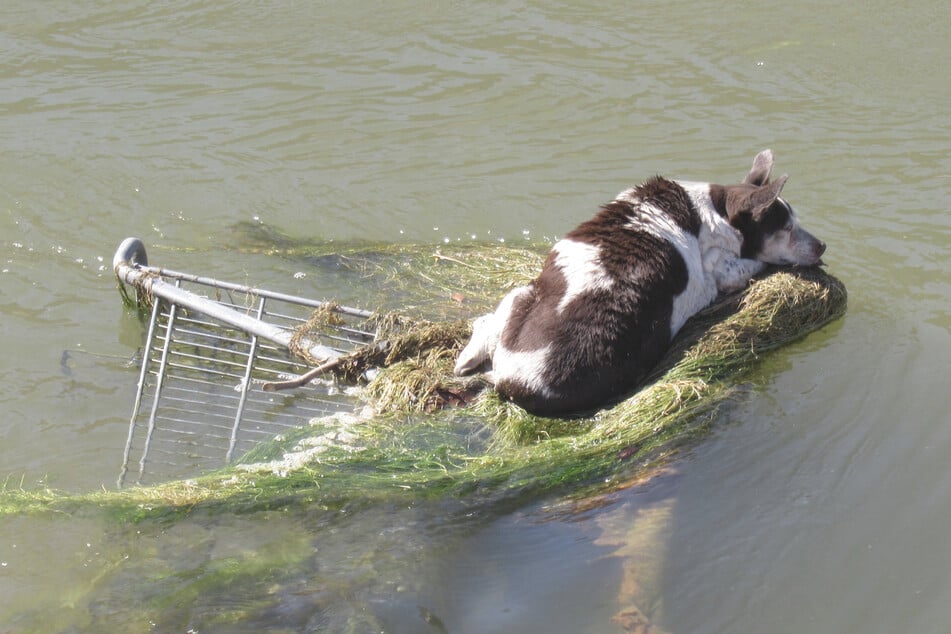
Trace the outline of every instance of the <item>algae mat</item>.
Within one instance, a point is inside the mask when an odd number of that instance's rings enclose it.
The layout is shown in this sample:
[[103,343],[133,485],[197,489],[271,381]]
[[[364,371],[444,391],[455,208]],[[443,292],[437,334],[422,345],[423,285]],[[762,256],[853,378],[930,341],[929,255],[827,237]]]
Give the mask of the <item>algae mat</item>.
[[[329,509],[388,500],[450,497],[471,505],[504,503],[549,492],[584,491],[615,486],[668,456],[684,442],[702,434],[763,354],[799,339],[844,314],[848,297],[841,282],[819,268],[774,270],[755,280],[744,292],[725,298],[689,321],[654,374],[655,378],[627,400],[585,419],[558,420],[533,417],[486,389],[471,405],[431,410],[433,390],[472,391],[485,386],[471,383],[462,386],[450,375],[454,354],[469,333],[464,321],[452,340],[394,361],[363,389],[368,404],[363,411],[318,419],[247,454],[237,465],[200,477],[153,486],[75,495],[49,490],[26,490],[6,483],[0,493],[0,514],[50,513],[107,514],[123,520],[172,519],[195,511],[243,513],[301,505]],[[529,279],[542,263],[541,250],[495,246],[444,249],[399,247],[392,251],[368,249],[347,254],[345,261],[357,271],[383,273],[394,256],[399,263],[380,288],[385,296],[387,283],[418,292],[421,307],[452,302],[451,312],[459,313],[458,297],[465,298],[465,311],[480,312],[506,288]],[[393,384],[404,386],[394,398]]]

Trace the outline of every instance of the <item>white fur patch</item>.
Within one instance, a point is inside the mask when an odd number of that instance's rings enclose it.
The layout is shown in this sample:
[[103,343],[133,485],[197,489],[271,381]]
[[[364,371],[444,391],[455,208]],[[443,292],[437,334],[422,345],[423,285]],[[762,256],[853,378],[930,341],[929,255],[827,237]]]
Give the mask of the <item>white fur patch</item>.
[[[663,210],[653,205],[642,202],[627,191],[620,194],[619,199],[631,202],[639,208],[641,214],[636,220],[632,218],[629,227],[636,230],[646,231],[660,239],[673,245],[684,260],[687,268],[688,276],[686,289],[674,298],[670,326],[671,336],[675,335],[690,317],[715,299],[717,292],[715,282],[704,270],[702,252],[702,245],[697,238],[685,231]],[[700,237],[704,237],[704,230],[701,229]],[[703,213],[700,218],[705,221]],[[712,210],[712,200],[710,206]]]
[[642,202],[635,202],[641,213],[640,217],[633,219],[627,226],[633,229],[645,231],[661,239],[674,245],[683,256],[686,250],[692,250],[696,245],[696,239],[685,231],[664,211],[651,204]]
[[614,284],[614,279],[605,271],[600,262],[600,249],[596,246],[567,239],[563,239],[554,245],[553,250],[556,254],[554,264],[561,270],[566,282],[566,289],[556,308],[560,314],[567,305],[580,295],[598,290],[609,290]]
[[684,181],[676,181],[686,192],[691,199],[701,220],[701,230],[699,238],[701,249],[705,250],[715,248],[722,249],[738,257],[742,246],[742,237],[738,230],[732,227],[726,218],[720,215],[715,208],[710,193],[710,183],[703,183]]
[[521,352],[513,352],[500,345],[496,351],[493,368],[493,380],[497,385],[500,381],[507,380],[523,386],[530,392],[545,398],[552,398],[556,395],[544,378],[552,345],[536,350]]

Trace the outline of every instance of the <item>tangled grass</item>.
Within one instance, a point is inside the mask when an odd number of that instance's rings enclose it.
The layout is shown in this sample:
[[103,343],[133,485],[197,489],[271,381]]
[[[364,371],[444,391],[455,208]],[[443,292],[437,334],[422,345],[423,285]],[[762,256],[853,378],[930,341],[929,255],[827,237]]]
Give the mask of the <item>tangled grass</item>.
[[[198,508],[214,511],[245,512],[304,504],[329,508],[408,496],[454,496],[470,503],[503,501],[518,496],[583,488],[662,460],[684,442],[701,435],[716,418],[717,410],[765,353],[796,341],[844,314],[848,297],[841,281],[819,269],[774,270],[754,281],[748,289],[704,310],[687,323],[645,386],[628,398],[585,419],[539,418],[498,397],[481,379],[460,380],[450,374],[455,354],[471,333],[468,320],[439,321],[392,320],[384,342],[359,352],[339,376],[350,379],[372,366],[380,370],[364,391],[373,414],[346,419],[322,420],[256,450],[237,465],[201,477],[153,486],[75,495],[0,487],[0,514],[104,511],[123,519],[174,518]],[[542,261],[538,250],[498,248],[438,253],[438,257],[401,247],[396,268],[408,272],[411,286],[437,290],[422,303],[462,292],[471,306],[487,309],[500,290],[530,278]],[[307,445],[322,448],[311,461],[290,464],[285,458]],[[386,267],[384,257],[350,254],[355,266]]]

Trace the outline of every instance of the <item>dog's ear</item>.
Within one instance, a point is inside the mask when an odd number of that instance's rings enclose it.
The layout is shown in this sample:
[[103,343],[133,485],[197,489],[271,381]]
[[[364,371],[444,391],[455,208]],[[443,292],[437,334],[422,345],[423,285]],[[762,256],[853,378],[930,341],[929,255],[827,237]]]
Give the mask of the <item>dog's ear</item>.
[[754,159],[752,167],[750,171],[743,182],[746,184],[751,184],[759,187],[768,183],[770,174],[773,164],[773,155],[771,149],[763,149]]
[[771,183],[753,188],[745,185],[726,187],[725,204],[728,220],[735,228],[751,222],[756,218],[778,198],[789,176],[784,174]]
[[785,184],[788,179],[788,175],[784,174],[772,182],[762,186],[753,191],[750,198],[750,206],[755,217],[775,202],[780,195]]

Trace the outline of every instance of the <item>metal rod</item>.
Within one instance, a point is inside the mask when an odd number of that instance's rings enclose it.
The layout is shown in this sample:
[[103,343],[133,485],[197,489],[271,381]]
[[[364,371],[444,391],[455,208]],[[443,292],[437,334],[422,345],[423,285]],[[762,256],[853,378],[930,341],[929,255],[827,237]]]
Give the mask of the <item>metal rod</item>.
[[[141,287],[175,305],[179,305],[203,313],[208,316],[257,336],[285,347],[289,346],[294,333],[290,331],[264,322],[224,306],[216,302],[195,294],[148,274],[150,269],[143,267],[134,267],[121,263],[115,271],[120,281]],[[340,357],[341,353],[320,343],[309,342],[308,352],[314,357],[320,359],[330,359]]]
[[[301,297],[249,286],[226,282],[210,278],[157,267],[149,266],[144,244],[139,238],[129,237],[124,240],[117,249],[113,259],[113,268],[118,278],[131,284],[136,284],[133,280],[122,279],[127,271],[135,271],[192,282],[207,286],[244,293],[317,308],[326,306],[326,302]],[[335,309],[339,312],[357,317],[366,318],[373,315],[371,311],[338,305]]]
[[[225,460],[227,464],[232,461],[236,445],[239,428],[248,394],[251,388],[251,384],[252,372],[258,346],[258,338],[252,334],[245,372],[241,385],[241,391],[237,409],[235,416]],[[264,306],[267,298],[262,296],[259,301],[257,313],[257,318],[260,320],[264,310]]]
[[[120,263],[120,266],[142,274],[172,278],[220,289],[226,290],[298,304],[314,308],[320,308],[326,306],[327,302],[315,300],[260,288],[223,281],[203,276],[196,275],[159,267],[137,264]],[[336,311],[356,317],[367,318],[373,315],[372,311],[337,305]],[[136,283],[131,280],[124,280],[130,283]],[[123,280],[118,268],[117,272]]]
[[122,467],[117,482],[117,487],[122,488],[128,469],[128,464],[134,436],[135,424],[140,408],[151,357],[151,351],[159,309],[160,302],[156,301],[154,303],[142,359],[142,364],[139,375],[136,395],[130,420],[128,435],[123,455]]
[[166,327],[166,334],[157,375],[157,380],[152,407],[149,418],[142,456],[141,455],[137,484],[141,484],[149,449],[156,424],[156,417],[165,376],[165,370],[168,358],[168,354],[171,343],[177,305],[172,303],[170,307]]

